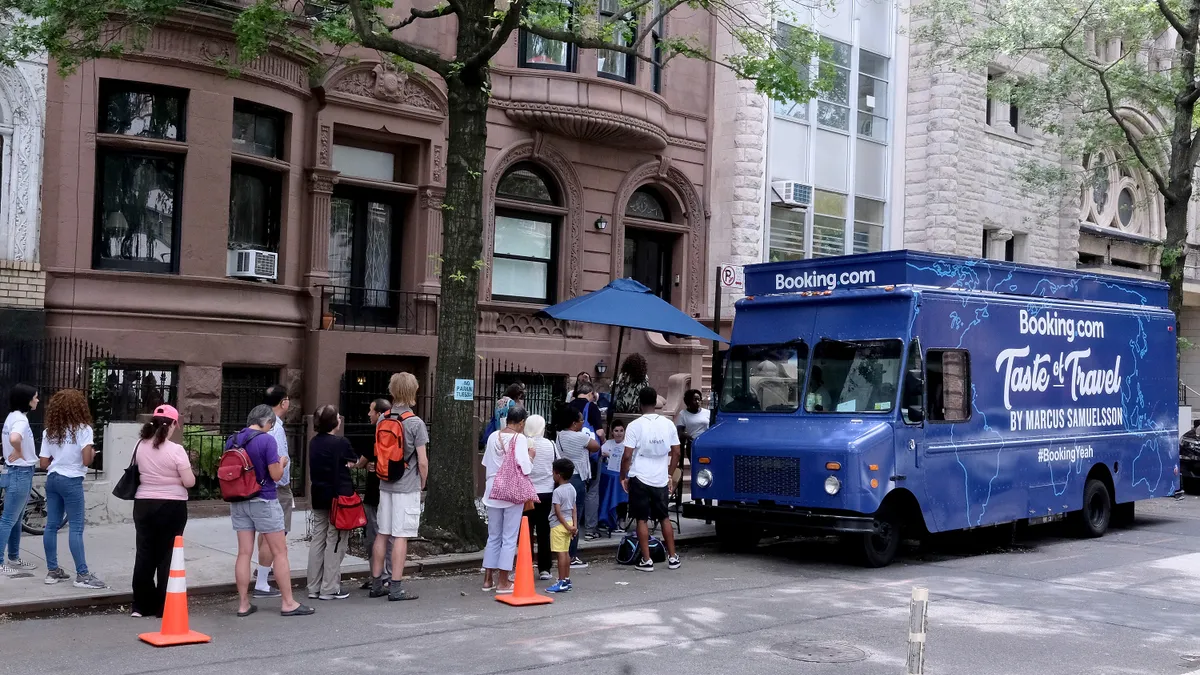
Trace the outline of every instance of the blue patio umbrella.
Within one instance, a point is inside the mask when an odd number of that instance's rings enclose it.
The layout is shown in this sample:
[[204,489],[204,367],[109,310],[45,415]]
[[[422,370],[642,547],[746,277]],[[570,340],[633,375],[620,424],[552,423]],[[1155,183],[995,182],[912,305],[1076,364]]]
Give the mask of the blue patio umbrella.
[[[619,369],[625,328],[639,329],[678,336],[693,337],[722,342],[728,341],[669,303],[654,295],[648,287],[631,278],[615,279],[603,288],[543,309],[537,315],[560,320],[616,326],[620,328],[616,360],[616,364]],[[611,423],[617,392],[614,386],[613,403],[609,408],[608,421]]]

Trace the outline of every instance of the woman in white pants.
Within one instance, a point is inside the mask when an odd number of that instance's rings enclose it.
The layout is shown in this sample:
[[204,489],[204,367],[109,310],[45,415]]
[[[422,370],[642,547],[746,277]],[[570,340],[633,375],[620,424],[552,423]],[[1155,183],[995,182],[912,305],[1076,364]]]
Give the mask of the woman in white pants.
[[524,430],[528,414],[524,407],[517,406],[509,409],[504,428],[492,433],[487,442],[482,461],[487,479],[483,502],[488,510],[488,528],[489,534],[484,556],[485,576],[483,590],[503,594],[512,592],[512,582],[509,576],[514,567],[524,503],[513,503],[490,498],[494,480],[508,453],[512,452],[522,472],[528,476],[532,469],[531,452]]

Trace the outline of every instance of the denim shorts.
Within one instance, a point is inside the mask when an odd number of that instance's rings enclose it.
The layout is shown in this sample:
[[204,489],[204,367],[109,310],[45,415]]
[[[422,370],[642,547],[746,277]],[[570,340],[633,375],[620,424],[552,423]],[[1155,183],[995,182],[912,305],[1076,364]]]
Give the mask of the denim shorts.
[[251,500],[231,503],[231,518],[234,531],[251,531],[266,534],[284,531],[284,519],[283,508],[277,499],[267,500],[256,498]]

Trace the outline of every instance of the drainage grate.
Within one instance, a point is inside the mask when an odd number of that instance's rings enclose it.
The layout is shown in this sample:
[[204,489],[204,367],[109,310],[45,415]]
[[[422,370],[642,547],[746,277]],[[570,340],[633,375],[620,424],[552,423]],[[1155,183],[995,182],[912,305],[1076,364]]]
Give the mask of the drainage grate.
[[779,643],[772,646],[769,650],[777,656],[797,661],[816,663],[848,663],[860,661],[866,659],[868,655],[865,651],[846,643],[840,642],[829,642],[805,640],[798,640]]

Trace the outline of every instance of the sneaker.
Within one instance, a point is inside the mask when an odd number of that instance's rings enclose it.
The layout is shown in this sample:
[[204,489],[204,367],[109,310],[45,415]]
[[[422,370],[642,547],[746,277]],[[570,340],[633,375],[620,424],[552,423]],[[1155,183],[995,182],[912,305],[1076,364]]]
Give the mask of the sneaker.
[[73,587],[96,590],[107,588],[106,584],[97,578],[94,574],[89,573],[77,575],[73,583]]
[[256,588],[252,591],[251,596],[256,599],[262,599],[277,598],[281,597],[281,592],[277,589],[272,587],[264,591]]
[[579,558],[573,558],[569,566],[573,569],[581,569],[588,568],[589,564]]
[[546,592],[551,593],[559,593],[571,591],[571,584],[569,580],[560,580],[546,589]]
[[547,571],[542,571],[539,575],[539,580],[546,581],[551,579],[551,573]]
[[44,582],[47,585],[52,585],[62,581],[70,580],[71,576],[60,568],[57,569],[51,570],[47,573]]
[[639,571],[648,572],[654,572],[654,565],[653,561],[649,560],[642,559],[635,565],[635,569]]
[[320,598],[320,594],[318,593],[308,592],[307,595],[308,599],[318,599]]
[[332,594],[321,594],[317,596],[319,600],[326,601],[345,599],[350,598],[350,593],[343,590],[340,590]]
[[8,578],[31,578],[33,575],[20,569],[15,568],[5,564],[0,564],[0,574]]
[[26,562],[20,559],[13,560],[11,559],[7,561],[7,566],[20,570],[32,570],[37,568],[35,564]]
[[599,538],[598,534],[594,532],[589,532],[583,535],[584,541],[592,541]]
[[668,569],[673,570],[678,569],[681,565],[681,561],[679,555],[676,555],[668,557]]

